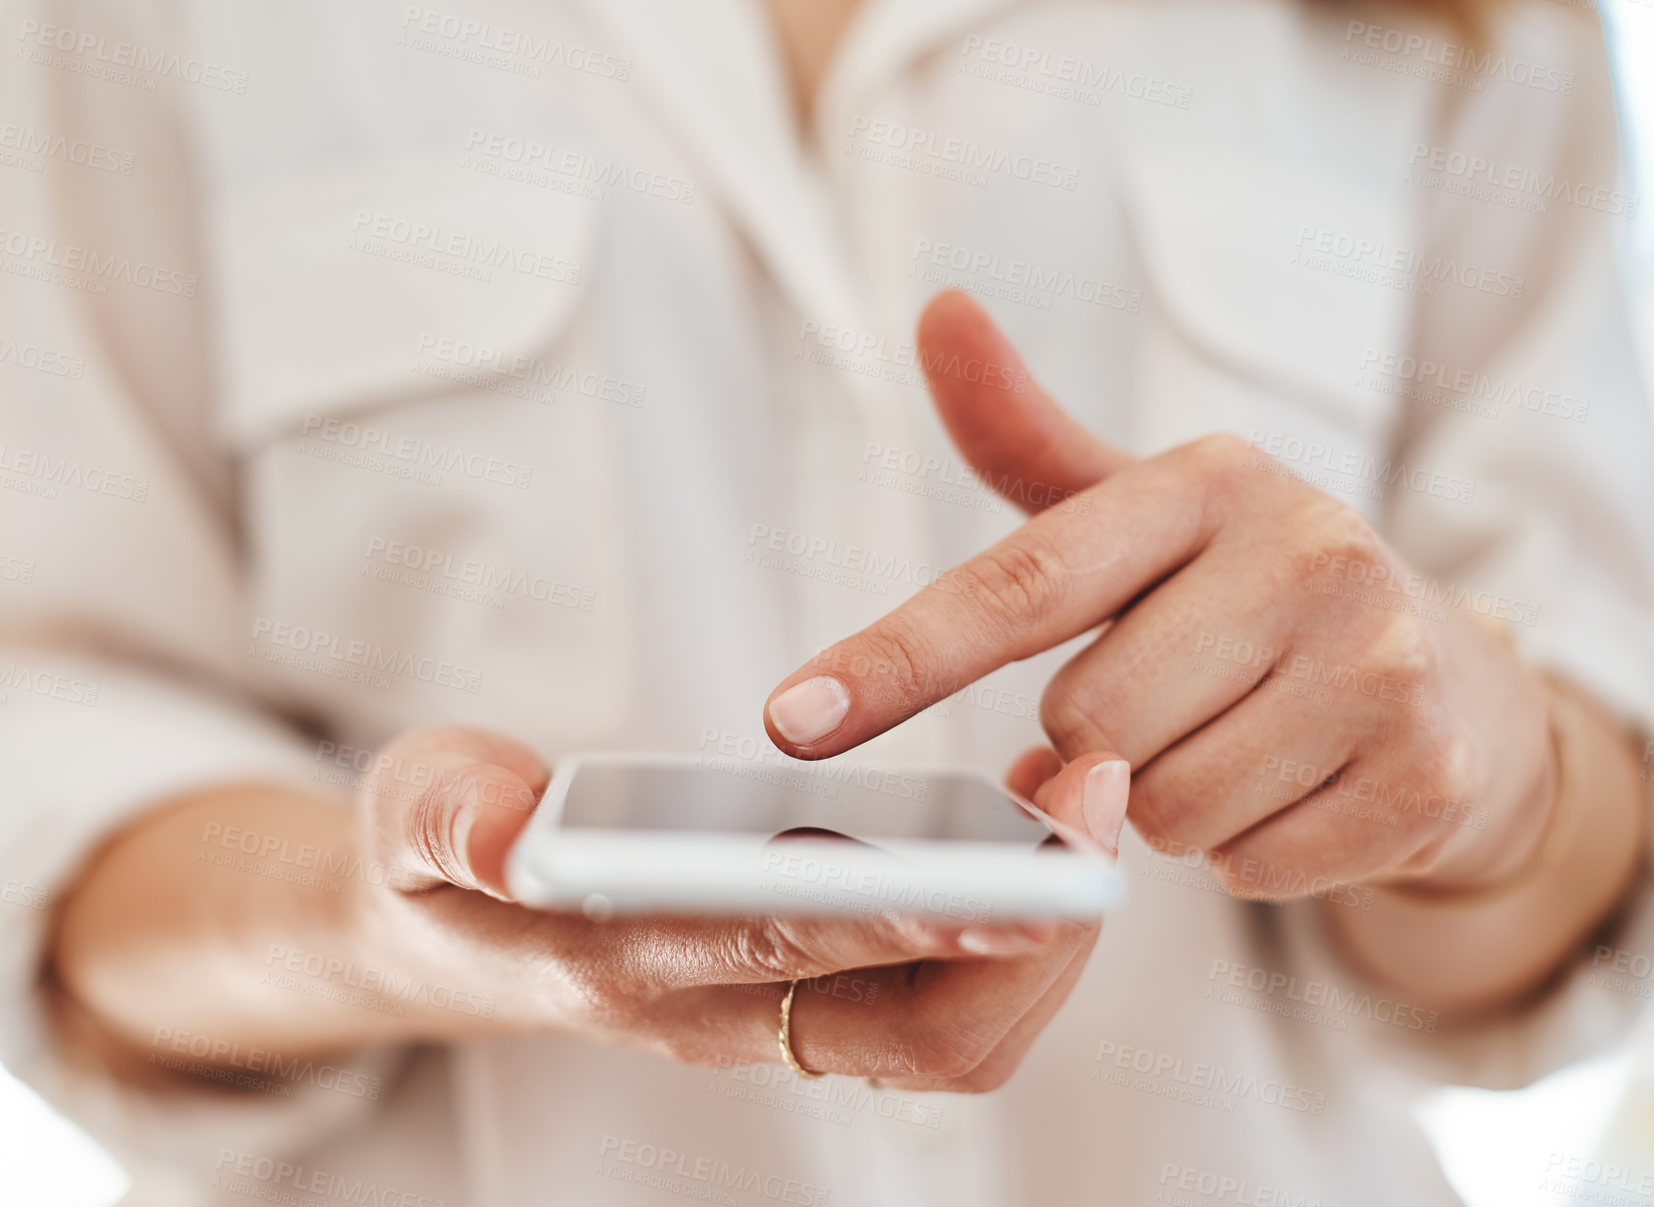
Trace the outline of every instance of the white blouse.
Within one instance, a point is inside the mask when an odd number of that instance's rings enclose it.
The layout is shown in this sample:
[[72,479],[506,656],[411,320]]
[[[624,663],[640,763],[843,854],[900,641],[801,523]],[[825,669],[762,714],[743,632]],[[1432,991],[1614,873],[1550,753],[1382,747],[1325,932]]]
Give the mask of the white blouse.
[[[871,0],[840,49],[809,131],[795,130],[776,46],[754,0],[477,0],[473,3],[21,3],[7,5],[0,89],[0,766],[1,1060],[89,1127],[138,1174],[133,1202],[660,1203],[1194,1204],[1201,1207],[1455,1202],[1408,1109],[1432,1076],[1514,1084],[1619,1034],[1640,998],[1584,969],[1506,1026],[1464,1036],[1363,982],[1320,943],[1317,909],[1371,907],[1364,889],[1327,890],[1331,905],[1243,906],[1200,864],[1125,844],[1130,890],[1073,994],[1007,1088],[987,1096],[914,1095],[762,1067],[703,1071],[558,1035],[340,1058],[337,1066],[277,1070],[248,1053],[244,1093],[139,1094],[78,1067],[47,1038],[34,986],[48,905],[95,843],[148,804],[194,784],[267,775],[347,796],[371,749],[406,728],[445,720],[499,728],[553,757],[584,749],[692,750],[779,766],[759,714],[775,681],[1017,523],[960,461],[931,414],[911,336],[923,301],[950,284],[983,298],[1053,394],[1109,439],[1147,455],[1211,430],[1230,430],[1375,520],[1422,577],[1372,592],[1374,606],[1430,612],[1458,601],[1510,623],[1527,656],[1577,679],[1633,723],[1654,722],[1654,437],[1634,369],[1612,244],[1633,203],[1620,186],[1606,65],[1592,16],[1540,0],[1511,0],[1480,50],[1440,26],[1277,0]],[[1062,651],[999,672],[881,739],[870,753],[991,770],[1039,739],[1038,695]],[[312,884],[372,873],[236,835],[203,834],[201,856]],[[360,968],[325,988],[382,1004],[406,991],[485,1008],[478,986],[385,987]],[[186,1067],[211,1037],[156,1035],[156,1060]],[[1649,924],[1640,895],[1623,946]]]

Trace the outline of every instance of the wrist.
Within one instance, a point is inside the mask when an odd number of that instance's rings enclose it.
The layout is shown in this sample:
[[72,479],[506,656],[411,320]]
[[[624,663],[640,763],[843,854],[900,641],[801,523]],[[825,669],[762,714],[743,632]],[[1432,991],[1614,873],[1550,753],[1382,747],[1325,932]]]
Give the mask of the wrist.
[[1522,663],[1508,627],[1473,615],[1456,626],[1461,639],[1454,643],[1458,664],[1448,681],[1459,686],[1447,699],[1448,716],[1465,719],[1472,790],[1459,814],[1467,824],[1446,834],[1430,859],[1404,884],[1425,892],[1454,893],[1486,889],[1517,874],[1537,858],[1556,819],[1563,741],[1553,709],[1553,689],[1546,676]]
[[1458,858],[1441,858],[1420,878],[1381,885],[1387,891],[1426,901],[1445,903],[1482,903],[1502,899],[1545,877],[1547,870],[1565,860],[1579,822],[1583,770],[1579,765],[1588,740],[1582,731],[1586,718],[1566,686],[1535,674],[1544,714],[1544,734],[1531,745],[1538,754],[1531,777],[1518,797],[1489,814],[1504,817],[1504,824],[1488,833],[1479,844],[1454,853]]

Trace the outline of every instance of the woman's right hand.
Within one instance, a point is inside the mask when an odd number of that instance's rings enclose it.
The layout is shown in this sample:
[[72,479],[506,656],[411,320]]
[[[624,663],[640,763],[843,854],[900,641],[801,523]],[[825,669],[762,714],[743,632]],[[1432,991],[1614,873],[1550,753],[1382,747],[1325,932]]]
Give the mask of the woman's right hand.
[[[353,919],[363,962],[431,985],[429,997],[490,1003],[488,1026],[516,1031],[564,1030],[709,1066],[778,1061],[779,1002],[790,980],[803,979],[793,1006],[792,1037],[795,1056],[810,1070],[878,1078],[902,1089],[981,1091],[1003,1084],[1076,981],[1097,935],[1097,926],[1068,922],[971,925],[889,914],[808,918],[647,916],[594,921],[578,914],[542,912],[514,903],[504,880],[505,857],[549,782],[549,768],[529,749],[504,736],[443,726],[414,732],[387,745],[358,797],[365,859],[389,872],[359,886]],[[1012,772],[1013,786],[1059,815],[1074,815],[1093,756],[1062,767],[1053,751],[1029,752]],[[456,1038],[480,1025],[476,1014],[433,1006],[410,1023],[431,1038]]]

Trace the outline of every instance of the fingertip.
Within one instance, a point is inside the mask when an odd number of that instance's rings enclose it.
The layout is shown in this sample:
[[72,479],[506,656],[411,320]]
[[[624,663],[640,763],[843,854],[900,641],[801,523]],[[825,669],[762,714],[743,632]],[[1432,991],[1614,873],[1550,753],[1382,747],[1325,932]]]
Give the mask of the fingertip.
[[1043,785],[1033,798],[1035,804],[1060,822],[1084,830],[1112,853],[1117,854],[1120,835],[1123,829],[1129,796],[1130,764],[1116,753],[1105,751],[1083,753],[1069,762]]
[[511,769],[496,765],[476,765],[468,770],[466,789],[454,805],[450,839],[454,857],[471,883],[466,885],[504,900],[512,900],[505,873],[509,853],[531,817],[541,795]]
[[997,334],[998,329],[983,307],[968,293],[958,288],[948,288],[934,295],[921,312],[917,326],[917,333],[921,343],[965,335]]
[[849,689],[839,678],[827,675],[817,675],[789,686],[772,695],[765,708],[765,727],[772,740],[780,747],[800,758],[822,757],[822,753],[812,753],[810,749],[841,731],[849,713],[852,701]]
[[1012,793],[1031,801],[1042,786],[1061,771],[1063,765],[1061,756],[1049,746],[1038,746],[1026,750],[1015,759],[1005,775],[1005,785]]
[[[917,345],[932,355],[921,356],[922,367],[935,393],[946,406],[956,402],[953,390],[937,390],[942,386],[958,383],[963,396],[974,398],[978,393],[978,381],[972,377],[948,372],[956,359],[966,363],[977,361],[998,366],[1006,380],[1022,380],[1017,374],[1025,370],[1020,355],[987,310],[972,295],[957,289],[948,289],[934,296],[921,313],[916,329]],[[958,359],[937,354],[943,347],[959,353]]]

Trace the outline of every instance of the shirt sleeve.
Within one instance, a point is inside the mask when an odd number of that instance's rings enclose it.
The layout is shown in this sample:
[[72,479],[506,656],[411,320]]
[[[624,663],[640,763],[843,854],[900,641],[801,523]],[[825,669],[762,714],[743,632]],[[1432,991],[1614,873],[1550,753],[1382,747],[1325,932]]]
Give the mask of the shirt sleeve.
[[[92,45],[168,48],[173,37],[148,6],[27,0],[5,6],[9,50],[0,60],[0,141],[9,160],[0,173],[0,784],[0,1059],[130,1165],[170,1152],[207,1165],[224,1146],[273,1154],[335,1129],[378,1096],[344,1092],[326,1076],[269,1092],[148,1094],[94,1075],[53,1045],[40,978],[53,905],[97,842],[157,800],[216,781],[255,778],[314,785],[307,747],[249,691],[237,625],[242,589],[232,462],[214,427],[209,351],[210,275],[199,253],[200,165],[192,160],[183,81],[163,77],[154,91],[134,86],[99,56],[72,49]],[[353,1069],[381,1068],[381,1057],[364,1057]]]
[[[1413,148],[1426,259],[1447,283],[1421,302],[1413,346],[1405,357],[1373,357],[1381,383],[1405,401],[1395,454],[1420,486],[1391,494],[1385,516],[1388,537],[1424,578],[1406,589],[1421,604],[1452,602],[1506,625],[1526,660],[1579,684],[1646,740],[1654,726],[1654,426],[1633,340],[1616,245],[1637,205],[1620,176],[1614,107],[1601,33],[1594,16],[1533,4],[1511,6],[1488,60],[1550,64],[1557,92],[1494,78],[1448,105],[1433,143]],[[1412,1070],[1428,1081],[1514,1089],[1625,1040],[1654,981],[1616,974],[1619,953],[1654,952],[1654,883],[1640,875],[1616,919],[1560,969],[1544,992],[1499,1025],[1391,1032],[1379,1046],[1387,1066]],[[1344,985],[1359,978],[1335,951],[1313,902],[1283,910],[1300,974]]]
[[1433,294],[1421,299],[1412,350],[1400,358],[1371,353],[1377,384],[1404,399],[1396,453],[1413,486],[1390,493],[1385,521],[1390,538],[1428,581],[1407,586],[1422,605],[1447,599],[1507,625],[1527,660],[1570,678],[1644,732],[1654,729],[1654,479],[1654,426],[1634,347],[1615,247],[1638,203],[1621,182],[1613,101],[1600,28],[1592,16],[1531,4],[1513,7],[1489,61],[1548,63],[1555,92],[1494,77],[1448,106],[1433,144],[1413,148],[1412,180],[1426,201],[1420,216],[1423,261],[1440,267]]

